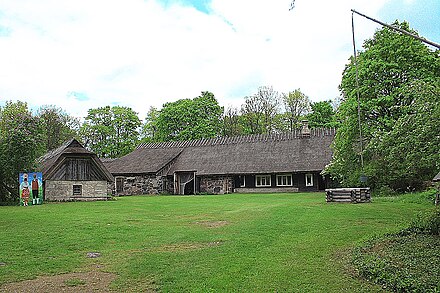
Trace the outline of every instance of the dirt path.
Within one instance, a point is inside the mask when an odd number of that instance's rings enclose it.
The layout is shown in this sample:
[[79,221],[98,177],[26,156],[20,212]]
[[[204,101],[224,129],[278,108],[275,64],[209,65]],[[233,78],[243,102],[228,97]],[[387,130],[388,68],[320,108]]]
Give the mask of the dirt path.
[[32,280],[21,281],[21,282],[5,284],[0,287],[0,292],[34,292],[38,293],[49,292],[112,292],[109,288],[110,283],[116,278],[115,274],[96,271],[91,271],[91,272],[60,274],[61,275],[39,277]]

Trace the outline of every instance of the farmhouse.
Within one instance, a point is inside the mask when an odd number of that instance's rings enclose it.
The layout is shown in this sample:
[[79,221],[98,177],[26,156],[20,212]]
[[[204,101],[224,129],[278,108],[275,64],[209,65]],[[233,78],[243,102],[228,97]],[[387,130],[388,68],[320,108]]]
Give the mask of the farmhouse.
[[329,186],[330,182],[320,174],[323,169],[330,161],[332,154],[330,147],[335,135],[335,129],[311,129],[305,124],[302,129],[290,133],[216,138],[177,142],[149,143],[140,144],[132,153],[118,159],[103,162],[115,178],[112,194],[119,195],[152,194],[166,193],[175,194],[189,194],[200,193],[221,194],[235,192],[287,192],[323,190]]
[[107,191],[108,183],[114,181],[113,177],[95,154],[85,149],[76,139],[72,139],[56,149],[46,154],[40,160],[43,175],[44,195],[46,200],[62,201],[75,200],[88,200],[107,199],[108,195]]

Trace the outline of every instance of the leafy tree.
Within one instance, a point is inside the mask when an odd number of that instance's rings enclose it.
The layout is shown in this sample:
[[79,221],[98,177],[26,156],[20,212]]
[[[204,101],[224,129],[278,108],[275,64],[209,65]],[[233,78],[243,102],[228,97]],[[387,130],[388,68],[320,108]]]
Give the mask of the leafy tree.
[[193,99],[183,99],[173,102],[164,104],[156,120],[157,132],[157,139],[160,141],[171,141],[190,140],[204,138],[211,138],[217,136],[221,133],[222,125],[221,125],[223,110],[219,105],[213,93],[205,91],[199,96]]
[[332,106],[332,101],[322,101],[313,103],[310,105],[311,111],[306,117],[309,122],[309,126],[313,128],[321,127],[326,128],[336,127],[337,125],[335,114],[335,112]]
[[23,172],[34,171],[36,167],[36,159],[44,153],[44,145],[38,120],[29,110],[26,103],[19,101],[15,102],[8,101],[2,109],[0,106],[0,202],[18,198],[18,176],[19,172]]
[[225,136],[234,136],[243,134],[243,127],[241,121],[241,117],[237,108],[229,107],[231,108],[226,109],[224,114],[223,117],[223,128],[222,135]]
[[142,124],[141,137],[142,142],[154,142],[158,140],[157,135],[157,120],[160,113],[161,112],[157,110],[157,108],[152,106],[149,110],[145,119],[145,121],[143,125]]
[[[404,145],[394,146],[383,144],[384,140],[396,133],[405,137],[402,129],[398,133],[395,127],[404,121],[414,119],[410,115],[416,111],[420,104],[416,88],[420,88],[420,82],[430,88],[437,84],[440,74],[440,64],[439,51],[432,51],[419,41],[411,37],[393,31],[387,28],[383,28],[375,33],[373,38],[364,42],[365,51],[357,53],[359,76],[360,109],[362,132],[364,140],[360,141],[358,121],[355,66],[353,57],[344,70],[340,89],[343,96],[343,101],[339,107],[337,115],[341,123],[334,142],[334,158],[326,171],[338,179],[345,185],[359,185],[358,178],[361,173],[365,173],[369,178],[369,187],[382,187],[392,181],[396,182],[400,181],[399,186],[393,184],[392,188],[399,188],[403,186],[414,187],[411,179],[407,177],[409,170],[398,167],[400,158],[388,155],[391,149],[398,149]],[[430,161],[435,155],[429,152],[417,155],[414,149],[408,148],[412,153],[407,154],[405,158],[422,156],[425,160]],[[439,104],[439,95],[425,94],[423,99]],[[393,24],[416,35],[416,32],[410,30],[408,23],[397,23]],[[435,141],[436,134],[427,130],[425,141]],[[423,172],[419,169],[411,177],[424,178]],[[364,171],[360,161],[361,147],[363,144]],[[426,115],[425,124],[432,119],[437,119]],[[433,177],[436,170],[431,170]],[[410,138],[416,139],[415,135]]]
[[242,123],[243,121],[244,130],[246,134],[258,134],[265,133],[264,121],[263,114],[263,106],[262,102],[258,97],[254,95],[255,96],[249,96],[245,97],[245,102],[241,107]]
[[108,106],[94,109],[89,109],[88,114],[83,124],[80,129],[80,134],[86,146],[96,153],[99,157],[106,158],[117,158],[129,153],[135,148],[138,142],[139,134],[138,128],[140,127],[141,122],[136,113],[130,107],[115,106],[113,107]]
[[38,111],[36,116],[39,120],[41,126],[46,152],[56,148],[66,141],[76,136],[79,129],[79,123],[78,119],[70,116],[62,109],[55,106],[42,106]]
[[378,160],[372,162],[376,171],[374,179],[380,186],[386,186],[393,190],[403,191],[404,190],[419,189],[423,187],[424,181],[430,181],[440,169],[440,128],[438,120],[440,116],[440,77],[436,82],[416,81],[406,86],[402,90],[402,94],[414,102],[407,109],[407,114],[402,116],[397,119],[392,130],[383,135],[380,139],[375,139],[374,151]]
[[264,86],[258,88],[257,93],[251,96],[245,97],[245,102],[241,108],[241,113],[243,117],[243,121],[245,130],[245,133],[253,134],[270,133],[275,132],[275,118],[278,113],[279,115],[279,93],[271,87]]
[[300,119],[310,111],[310,98],[300,91],[300,88],[293,91],[282,95],[282,99],[284,103],[285,109],[286,117],[289,123],[289,130],[292,131],[300,126]]

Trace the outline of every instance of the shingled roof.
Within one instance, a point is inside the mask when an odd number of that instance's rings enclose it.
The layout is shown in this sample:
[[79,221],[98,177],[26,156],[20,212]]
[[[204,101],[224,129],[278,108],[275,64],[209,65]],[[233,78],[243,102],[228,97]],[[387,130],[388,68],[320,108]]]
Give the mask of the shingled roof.
[[184,141],[140,144],[135,151],[119,159],[104,163],[112,174],[132,174],[153,173],[157,172],[171,162],[168,174],[181,171],[196,171],[198,175],[240,174],[315,171],[323,170],[330,161],[332,154],[330,147],[335,134],[335,129],[311,129],[310,135],[303,136],[300,130],[282,134],[252,135]]

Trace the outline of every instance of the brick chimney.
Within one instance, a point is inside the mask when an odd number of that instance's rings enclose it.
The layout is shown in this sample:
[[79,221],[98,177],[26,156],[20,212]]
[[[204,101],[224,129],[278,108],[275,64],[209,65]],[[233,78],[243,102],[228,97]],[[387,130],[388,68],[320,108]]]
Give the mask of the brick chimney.
[[311,133],[311,132],[308,126],[308,120],[303,120],[301,121],[302,125],[301,132],[302,137],[310,137]]

